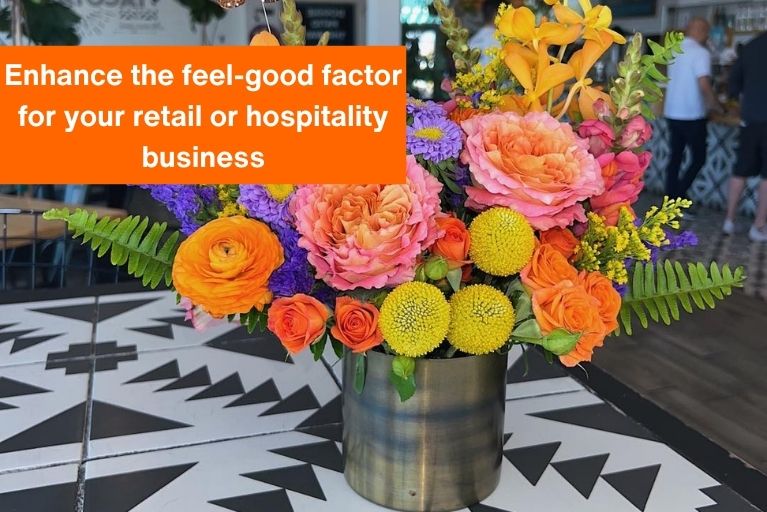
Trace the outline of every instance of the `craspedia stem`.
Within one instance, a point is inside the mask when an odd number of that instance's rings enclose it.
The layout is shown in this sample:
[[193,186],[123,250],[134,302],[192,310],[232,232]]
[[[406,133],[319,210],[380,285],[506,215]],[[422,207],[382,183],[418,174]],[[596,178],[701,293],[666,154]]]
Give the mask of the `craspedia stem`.
[[283,24],[282,43],[288,46],[306,46],[306,30],[303,24],[302,14],[298,11],[295,0],[283,0],[283,6],[280,18]]

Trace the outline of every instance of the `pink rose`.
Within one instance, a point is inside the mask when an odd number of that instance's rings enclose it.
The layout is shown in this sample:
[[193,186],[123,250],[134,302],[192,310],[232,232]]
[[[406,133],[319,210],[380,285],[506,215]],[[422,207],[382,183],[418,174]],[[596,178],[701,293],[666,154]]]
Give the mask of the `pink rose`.
[[441,214],[439,194],[443,186],[415,161],[415,157],[407,156],[407,183],[403,185],[320,185],[301,187],[294,195],[290,207],[296,218],[296,227],[300,235],[299,245],[308,251],[308,261],[314,266],[318,277],[337,290],[368,289],[395,286],[414,279],[417,258],[442,235],[435,220]]
[[624,151],[616,155],[612,153],[606,153],[599,157],[598,161],[602,168],[602,174],[606,188],[604,193],[592,198],[590,203],[594,211],[605,217],[608,224],[613,226],[617,221],[621,206],[629,206],[636,202],[644,186],[643,176],[651,160],[651,155],[648,151],[638,154],[628,151]]
[[558,121],[547,113],[532,112],[523,116],[510,112],[476,116],[461,123],[468,137],[461,160],[469,166],[473,184],[467,187],[467,206],[476,210],[483,210],[493,206],[509,207],[525,215],[535,230],[546,230],[556,227],[565,227],[576,221],[585,221],[585,212],[581,202],[605,190],[599,166],[594,158],[588,151],[589,143],[575,134],[570,125]]
[[652,127],[642,116],[638,115],[629,120],[622,133],[620,138],[619,145],[626,149],[636,149],[646,144],[652,136]]
[[615,135],[612,127],[603,121],[595,119],[585,120],[579,127],[578,132],[579,136],[589,141],[589,150],[591,154],[597,157],[609,151],[615,143]]

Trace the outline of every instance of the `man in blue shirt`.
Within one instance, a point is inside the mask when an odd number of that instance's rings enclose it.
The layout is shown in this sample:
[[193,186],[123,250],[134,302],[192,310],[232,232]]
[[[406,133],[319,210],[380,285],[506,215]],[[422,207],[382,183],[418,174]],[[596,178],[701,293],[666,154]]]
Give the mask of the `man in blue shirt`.
[[738,161],[730,181],[727,216],[723,226],[724,233],[731,235],[734,231],[734,221],[747,177],[761,176],[758,198],[758,206],[754,222],[749,232],[749,238],[755,242],[767,242],[767,159],[767,67],[764,61],[767,54],[767,33],[763,33],[754,39],[744,47],[731,73],[729,87],[731,97],[741,97],[741,119],[740,142]]

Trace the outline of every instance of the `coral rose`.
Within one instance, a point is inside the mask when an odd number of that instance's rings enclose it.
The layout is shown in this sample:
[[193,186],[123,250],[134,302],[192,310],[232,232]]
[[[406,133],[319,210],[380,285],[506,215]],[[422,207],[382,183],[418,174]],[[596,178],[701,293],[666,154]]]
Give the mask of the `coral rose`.
[[178,293],[217,318],[232,314],[247,313],[254,308],[261,310],[272,300],[272,293],[268,287],[268,281],[273,272],[284,263],[283,249],[276,235],[262,222],[240,216],[234,216],[213,220],[196,231],[180,245],[174,260],[172,275],[174,285]]
[[570,259],[573,255],[579,243],[578,239],[574,235],[568,228],[554,228],[540,233],[540,240],[542,244],[550,245],[562,254],[565,258]]
[[576,281],[578,275],[577,271],[568,261],[559,250],[552,245],[546,244],[540,244],[535,250],[531,260],[525,268],[521,271],[520,276],[524,285],[534,291],[545,288],[555,286],[563,281]]
[[336,298],[335,315],[335,324],[331,329],[331,335],[355,353],[363,353],[372,348],[381,344],[384,340],[378,324],[379,310],[372,304],[361,302],[349,297],[344,296]]
[[469,165],[473,184],[467,188],[467,206],[477,210],[483,210],[493,206],[505,206],[522,213],[536,230],[545,230],[555,227],[565,227],[576,221],[584,222],[586,218],[581,202],[605,191],[599,165],[588,151],[589,143],[575,134],[570,125],[558,121],[547,113],[531,112],[523,116],[510,112],[503,112],[474,117],[461,123],[468,137],[461,160]]
[[441,212],[439,194],[443,186],[415,161],[415,157],[407,156],[407,182],[403,185],[322,185],[302,187],[295,194],[291,203],[291,210],[295,216],[297,229],[301,236],[299,245],[308,251],[308,260],[315,267],[317,276],[335,289],[344,291],[359,288],[371,289],[393,286],[414,280],[417,257],[431,246],[441,234],[435,220]]
[[269,330],[275,334],[284,346],[292,355],[300,352],[324,335],[329,314],[327,307],[318,300],[305,294],[297,294],[292,297],[280,298],[276,299],[269,309],[267,326]]
[[602,346],[606,333],[605,325],[599,313],[599,300],[588,293],[584,286],[570,281],[563,281],[555,286],[540,289],[533,292],[532,303],[533,311],[542,331],[546,335],[558,329],[564,329],[572,333],[577,333],[581,335],[574,349],[569,353],[560,357],[560,361],[566,366],[572,367],[583,361],[590,361],[595,347]]
[[437,219],[437,227],[444,233],[434,244],[431,251],[436,255],[441,256],[447,261],[450,269],[460,268],[464,265],[469,263],[468,258],[471,242],[470,234],[464,223],[459,219],[453,216],[444,216]]
[[598,310],[605,327],[606,335],[618,329],[618,323],[617,319],[621,306],[621,296],[613,285],[612,281],[599,272],[582,272],[579,276],[579,280],[582,284],[589,295],[597,299],[599,305]]

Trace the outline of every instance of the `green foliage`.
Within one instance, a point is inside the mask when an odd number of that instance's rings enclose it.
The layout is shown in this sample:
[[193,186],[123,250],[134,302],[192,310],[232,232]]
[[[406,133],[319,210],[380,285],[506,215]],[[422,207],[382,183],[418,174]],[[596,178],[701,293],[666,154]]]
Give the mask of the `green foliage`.
[[291,46],[306,46],[306,30],[303,24],[303,19],[301,14],[297,9],[295,0],[283,0],[283,8],[280,16],[283,26],[282,41],[284,45]]
[[[80,16],[73,10],[62,2],[51,0],[21,0],[24,17],[23,32],[34,44],[41,45],[74,46],[80,44],[80,38],[77,31],[77,26],[81,20]],[[0,8],[0,32],[10,33],[11,22],[10,17],[10,7]]]
[[403,356],[396,356],[392,362],[392,370],[390,376],[390,380],[394,386],[398,393],[402,402],[406,401],[413,396],[416,390],[415,373],[416,360],[412,358]]
[[456,15],[454,9],[447,6],[443,0],[434,0],[433,5],[442,21],[441,30],[448,37],[447,46],[451,53],[458,73],[469,73],[474,65],[479,62],[481,55],[481,49],[471,49],[468,44],[469,36],[468,30],[462,26],[460,19]]
[[330,32],[326,31],[327,32],[323,32],[319,40],[318,41],[317,46],[327,46],[329,42],[330,38]]
[[366,378],[367,366],[367,357],[363,354],[354,354],[355,364],[355,372],[353,385],[354,389],[357,394],[361,394],[363,392]]
[[89,244],[99,258],[110,252],[110,262],[116,266],[127,265],[128,274],[142,279],[142,285],[155,288],[163,281],[167,287],[172,284],[172,265],[179,243],[179,233],[174,231],[161,243],[167,228],[167,223],[153,223],[149,229],[149,219],[136,216],[130,216],[123,219],[113,219],[109,217],[98,217],[97,213],[79,209],[71,213],[68,209],[53,209],[42,215],[45,220],[61,220],[66,222],[75,239],[82,237],[82,244]]
[[674,320],[680,320],[680,308],[691,314],[695,308],[702,310],[715,308],[716,300],[721,300],[730,295],[733,288],[742,287],[745,280],[744,270],[741,266],[732,271],[727,264],[720,268],[716,262],[712,262],[708,270],[702,263],[688,263],[686,271],[681,263],[668,261],[657,264],[636,264],[628,293],[623,299],[620,315],[621,324],[627,334],[632,335],[632,317],[636,316],[643,328],[647,328],[650,320],[668,325]]
[[189,10],[191,21],[194,23],[202,25],[206,25],[225,16],[226,10],[217,3],[210,0],[176,0]]
[[[266,311],[259,311],[254,308],[251,311],[245,314],[239,314],[240,322],[247,330],[248,334],[252,334],[257,329],[262,333],[266,331],[268,318]],[[234,319],[234,314],[230,319],[230,321]]]
[[642,39],[641,34],[636,34],[627,48],[625,57],[618,67],[618,75],[610,91],[610,95],[616,105],[619,117],[627,119],[639,113],[649,119],[654,119],[651,105],[662,99],[663,93],[658,84],[664,83],[669,79],[658,69],[658,65],[668,65],[673,59],[675,54],[681,53],[681,43],[684,37],[682,33],[676,32],[671,32],[666,35],[663,46],[648,39],[647,43],[651,52],[642,56]]

